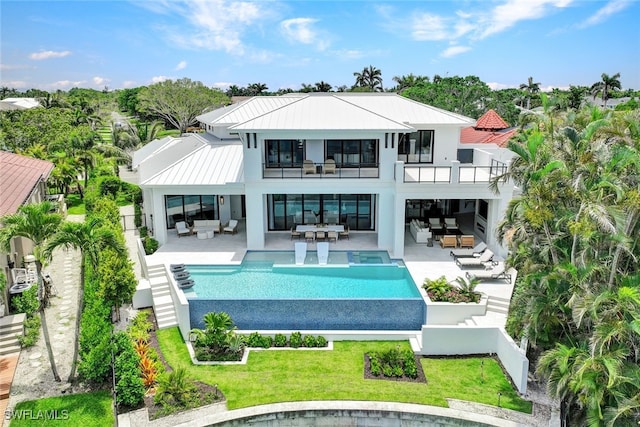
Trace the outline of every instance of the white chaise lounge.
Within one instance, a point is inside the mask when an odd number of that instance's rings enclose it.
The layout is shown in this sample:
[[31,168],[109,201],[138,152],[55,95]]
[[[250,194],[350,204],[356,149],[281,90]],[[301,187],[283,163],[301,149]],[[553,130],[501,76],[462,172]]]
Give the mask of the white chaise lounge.
[[318,242],[317,244],[317,248],[318,264],[321,265],[327,265],[328,261],[329,247],[329,243],[327,242]]
[[296,242],[295,245],[295,261],[296,265],[304,265],[307,251],[307,243],[305,242]]

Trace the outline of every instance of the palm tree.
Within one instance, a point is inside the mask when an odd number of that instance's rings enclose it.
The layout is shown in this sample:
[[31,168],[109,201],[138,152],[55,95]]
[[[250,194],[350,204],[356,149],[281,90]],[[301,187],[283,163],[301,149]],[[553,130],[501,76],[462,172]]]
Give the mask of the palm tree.
[[249,84],[247,89],[250,95],[252,96],[256,96],[260,95],[269,88],[268,87],[267,85],[263,83],[251,83],[253,84]]
[[329,84],[329,83],[322,81],[315,83],[315,92],[330,92],[332,89],[332,85]]
[[519,86],[520,90],[524,90],[526,92],[527,96],[527,109],[530,109],[530,105],[531,97],[536,94],[540,92],[540,83],[538,82],[533,83],[533,78],[529,76],[527,83],[524,83]]
[[57,370],[49,336],[45,312],[45,308],[48,304],[48,292],[44,292],[42,278],[42,264],[45,259],[43,250],[49,238],[56,233],[62,221],[62,216],[57,213],[51,213],[55,206],[50,202],[46,201],[41,203],[24,205],[20,207],[17,213],[8,215],[0,219],[3,226],[0,230],[0,244],[8,253],[11,241],[16,237],[23,237],[31,240],[34,246],[33,252],[36,259],[36,266],[38,285],[38,291],[40,303],[39,308],[44,339],[52,371],[55,381],[61,381]]
[[397,84],[395,91],[398,93],[402,92],[402,90],[415,86],[422,83],[429,83],[429,77],[425,76],[416,76],[411,73],[408,75],[398,76],[394,76],[393,79]]
[[81,267],[80,284],[78,292],[78,304],[76,317],[74,350],[71,369],[68,381],[71,382],[74,378],[78,356],[80,329],[80,321],[82,317],[85,275],[85,256],[91,265],[94,271],[97,271],[100,251],[108,247],[120,252],[126,251],[123,245],[110,227],[104,227],[104,219],[95,216],[82,223],[70,222],[64,222],[57,232],[48,240],[43,252],[47,258],[51,257],[54,250],[59,247],[78,249],[81,253]]
[[617,73],[610,77],[607,73],[602,73],[601,80],[593,84],[590,89],[590,92],[595,99],[600,93],[603,103],[602,105],[606,107],[607,100],[609,99],[610,92],[621,89],[620,74],[621,73]]
[[356,81],[354,87],[367,88],[371,91],[376,92],[383,90],[382,83],[382,79],[381,72],[382,71],[371,65],[369,67],[365,67],[362,72],[355,72],[352,74],[356,77]]

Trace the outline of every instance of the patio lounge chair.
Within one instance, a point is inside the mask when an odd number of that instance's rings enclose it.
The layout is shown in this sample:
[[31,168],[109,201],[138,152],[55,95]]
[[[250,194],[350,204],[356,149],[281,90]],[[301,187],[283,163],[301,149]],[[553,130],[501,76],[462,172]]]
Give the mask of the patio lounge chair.
[[186,279],[182,280],[178,280],[177,283],[179,288],[184,289],[188,289],[194,286],[195,284],[195,282],[191,279]]
[[318,264],[321,265],[327,265],[328,261],[329,247],[329,243],[327,242],[321,242],[317,243],[317,248]]
[[186,268],[185,264],[170,264],[170,271],[173,273],[177,272],[184,271]]
[[438,230],[442,230],[443,228],[443,226],[439,218],[429,218],[429,227],[431,231]]
[[442,248],[453,248],[457,247],[457,236],[453,235],[443,235],[440,240],[440,244]]
[[473,248],[475,243],[475,237],[472,235],[462,235],[458,237],[459,243],[459,247],[464,248]]
[[336,172],[336,167],[335,160],[331,159],[330,159],[325,160],[325,161],[323,169],[325,174],[335,174]]
[[485,251],[487,247],[486,243],[482,241],[472,249],[464,249],[452,250],[450,253],[451,256],[455,258],[459,258],[474,257],[479,256]]
[[308,174],[314,174],[316,173],[316,169],[315,165],[312,160],[308,160],[306,158],[303,162],[303,172],[305,175]]
[[191,230],[187,226],[185,221],[180,221],[175,223],[177,233],[179,237],[183,236],[184,235],[189,235],[191,234]]
[[296,265],[302,265],[306,262],[305,261],[307,250],[307,243],[305,242],[296,242],[295,245],[295,261]]
[[444,227],[449,231],[455,230],[459,230],[459,226],[456,219],[454,218],[445,218],[444,221]]
[[487,264],[492,262],[494,254],[490,249],[486,249],[479,257],[465,258],[456,258],[455,263],[461,268],[479,268],[486,267]]
[[226,227],[224,227],[223,232],[225,233],[229,233],[233,234],[237,233],[238,221],[234,219],[231,219]]
[[511,282],[511,275],[506,272],[506,265],[502,262],[497,264],[490,270],[482,270],[471,272],[466,272],[466,277],[469,279],[487,280],[498,279],[503,279],[507,281],[507,282]]
[[291,231],[291,240],[293,240],[295,238],[300,239],[302,235],[302,233],[301,232],[296,230],[296,226],[292,226]]
[[188,279],[190,276],[190,272],[189,272],[185,270],[184,271],[176,272],[174,274],[174,278],[178,281]]

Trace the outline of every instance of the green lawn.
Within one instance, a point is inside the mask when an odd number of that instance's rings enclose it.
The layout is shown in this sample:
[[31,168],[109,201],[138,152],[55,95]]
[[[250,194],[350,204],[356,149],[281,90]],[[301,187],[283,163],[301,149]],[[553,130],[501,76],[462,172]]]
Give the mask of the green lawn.
[[50,425],[75,427],[79,426],[112,427],[115,422],[112,397],[109,391],[99,391],[94,393],[76,394],[35,400],[18,403],[12,415],[11,427],[30,426],[43,426]]
[[422,359],[422,364],[428,383],[414,383],[364,379],[364,353],[392,348],[398,345],[409,348],[409,342],[387,341],[344,341],[334,342],[334,351],[251,351],[247,365],[208,366],[192,365],[185,345],[177,328],[156,331],[163,356],[172,367],[185,367],[192,378],[212,385],[217,384],[226,397],[229,410],[269,403],[308,400],[353,400],[390,401],[423,404],[446,407],[446,397],[477,402],[497,406],[499,392],[501,407],[531,413],[531,403],[520,398],[494,359],[488,357],[453,359],[438,358]]

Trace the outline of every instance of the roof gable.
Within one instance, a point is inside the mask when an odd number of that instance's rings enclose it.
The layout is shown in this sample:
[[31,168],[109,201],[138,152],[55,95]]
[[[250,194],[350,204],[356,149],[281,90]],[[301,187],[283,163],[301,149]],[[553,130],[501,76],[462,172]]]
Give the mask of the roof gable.
[[23,205],[27,200],[41,180],[47,180],[55,165],[48,161],[23,156],[3,151],[0,151],[0,216],[16,213],[19,207]]
[[477,121],[475,128],[479,130],[500,130],[505,129],[510,127],[502,118],[499,114],[492,109],[490,109],[481,116]]

